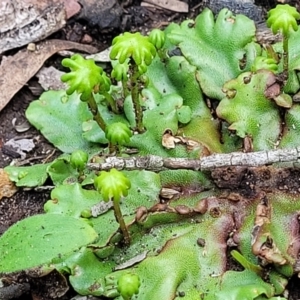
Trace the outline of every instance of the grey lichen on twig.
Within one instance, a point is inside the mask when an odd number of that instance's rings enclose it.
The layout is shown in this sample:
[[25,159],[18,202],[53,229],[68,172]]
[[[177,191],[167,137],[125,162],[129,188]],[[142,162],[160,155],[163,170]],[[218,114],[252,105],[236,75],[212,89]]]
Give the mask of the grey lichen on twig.
[[234,152],[226,154],[213,154],[200,159],[176,158],[165,158],[153,155],[130,157],[131,158],[111,157],[107,157],[103,163],[89,163],[88,168],[95,170],[108,170],[112,168],[115,168],[119,170],[148,170],[157,172],[169,169],[183,169],[198,170],[202,171],[207,170],[211,170],[220,167],[239,166],[252,167],[266,165],[283,162],[298,162],[300,155],[300,147],[296,147],[291,149],[282,149],[270,150],[246,153],[240,152]]

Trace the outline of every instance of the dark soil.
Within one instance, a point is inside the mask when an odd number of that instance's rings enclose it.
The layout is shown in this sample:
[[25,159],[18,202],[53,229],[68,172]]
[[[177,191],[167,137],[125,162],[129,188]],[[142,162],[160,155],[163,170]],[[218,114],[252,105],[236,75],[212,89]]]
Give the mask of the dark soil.
[[[11,122],[15,117],[17,124],[21,124],[26,121],[25,115],[25,111],[31,101],[38,98],[43,91],[37,82],[37,78],[33,78],[22,90],[18,92],[6,107],[0,113],[0,169],[12,163],[16,164],[29,165],[49,161],[59,154],[57,150],[43,138],[43,137],[38,131],[31,127],[28,131],[21,133],[17,132]],[[88,26],[87,24],[72,20],[69,21],[66,27],[52,37],[63,39],[67,39],[78,42],[86,34],[92,37],[92,44],[97,45],[104,48],[109,45],[113,37],[123,31],[138,31],[147,32],[153,28],[162,28],[172,22],[179,22],[187,18],[195,18],[203,8],[203,2],[198,0],[189,1],[190,13],[176,13],[165,10],[152,9],[150,10],[140,6],[140,1],[128,1],[132,3],[123,8],[123,16],[120,28],[112,30],[99,31],[97,28]],[[23,219],[31,215],[43,212],[43,205],[49,198],[49,191],[43,192],[19,190],[13,197],[0,200],[0,235],[10,226],[19,220]],[[6,279],[10,287],[6,295],[0,295],[0,299],[33,299],[37,300],[48,299],[53,299],[53,294],[49,293],[49,290],[58,291],[63,285],[62,279],[57,274],[53,274],[37,279],[22,273]],[[26,159],[22,160],[12,149],[3,146],[5,142],[13,138],[33,138],[35,142],[35,148],[26,155]],[[300,299],[299,281],[296,277],[290,284],[292,289],[289,299]],[[46,65],[52,65],[59,68],[61,59],[59,56],[54,56],[46,62]],[[266,10],[276,5],[275,1],[255,1],[256,4],[263,6]],[[59,299],[71,299],[76,293],[69,291],[67,294]]]

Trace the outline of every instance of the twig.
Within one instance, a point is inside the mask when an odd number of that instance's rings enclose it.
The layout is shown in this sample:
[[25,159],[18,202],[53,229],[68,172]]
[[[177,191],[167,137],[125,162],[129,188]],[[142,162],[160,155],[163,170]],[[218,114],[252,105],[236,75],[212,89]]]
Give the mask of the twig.
[[45,159],[45,155],[39,155],[41,156],[37,156],[31,157],[27,159],[20,161],[19,161],[15,163],[15,166],[23,166],[28,164],[33,161],[38,160],[40,160]]
[[281,149],[246,153],[238,152],[234,152],[227,154],[214,154],[200,159],[174,158],[165,158],[153,155],[132,157],[128,158],[114,157],[107,157],[103,163],[89,163],[88,168],[95,170],[108,170],[112,168],[115,168],[119,170],[149,170],[157,172],[169,169],[187,169],[204,171],[202,170],[211,170],[219,167],[238,166],[245,166],[252,167],[271,164],[279,162],[297,162],[300,157],[300,147],[289,149]]

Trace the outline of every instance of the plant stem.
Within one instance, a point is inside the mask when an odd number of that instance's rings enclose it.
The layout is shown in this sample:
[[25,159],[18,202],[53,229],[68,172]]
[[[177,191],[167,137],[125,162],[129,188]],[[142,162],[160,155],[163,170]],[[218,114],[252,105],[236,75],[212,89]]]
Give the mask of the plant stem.
[[120,226],[120,228],[122,232],[124,237],[124,241],[126,245],[129,245],[130,243],[130,236],[122,215],[120,207],[119,202],[118,202],[113,199],[113,206],[115,214],[115,216]]
[[117,150],[117,146],[112,144],[110,141],[108,145],[109,150],[109,154],[115,154]]
[[138,132],[143,132],[144,130],[143,121],[142,123],[143,118],[143,114],[142,107],[140,103],[139,92],[140,94],[139,87],[139,83],[138,79],[140,76],[137,65],[133,62],[133,73],[131,79],[131,95],[135,112],[136,127]]
[[273,48],[272,45],[266,44],[265,46],[264,44],[264,49],[265,49],[267,53],[267,57],[269,57],[275,60],[277,64],[279,62],[279,58],[278,55]]
[[93,118],[97,123],[101,129],[105,132],[106,126],[104,119],[102,117],[99,112],[98,107],[94,98],[93,94],[92,93],[87,102],[91,112],[92,112],[93,116]]
[[285,76],[284,76],[287,80],[288,76],[288,65],[289,61],[288,52],[288,38],[287,36],[283,36],[283,72]]
[[112,96],[107,92],[103,92],[103,95],[107,101],[111,108],[113,112],[117,114],[119,113],[116,102]]
[[130,94],[130,92],[128,88],[128,80],[124,80],[124,79],[121,81],[123,89],[124,99]]

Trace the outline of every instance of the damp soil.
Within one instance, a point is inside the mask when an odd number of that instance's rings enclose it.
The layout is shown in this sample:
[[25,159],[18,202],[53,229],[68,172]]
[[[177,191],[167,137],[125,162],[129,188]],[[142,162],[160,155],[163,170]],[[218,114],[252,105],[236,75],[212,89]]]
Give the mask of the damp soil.
[[[33,78],[16,94],[10,102],[0,113],[0,169],[10,164],[29,165],[51,161],[60,154],[40,133],[32,127],[25,132],[17,132],[13,123],[20,124],[26,123],[25,111],[31,101],[37,99],[43,91],[36,78]],[[187,18],[194,18],[200,13],[204,6],[201,0],[189,1],[190,12],[186,13],[180,13],[159,9],[148,10],[140,5],[140,1],[130,1],[123,9],[123,21],[119,29],[100,31],[96,28],[77,21],[70,20],[65,28],[48,38],[66,39],[78,42],[85,33],[92,38],[91,43],[103,49],[108,47],[113,37],[124,31],[140,31],[144,33],[148,32],[153,28],[162,28],[172,22],[180,22]],[[67,284],[58,274],[52,273],[39,279],[22,272],[6,278],[8,287],[4,296],[0,294],[0,299],[32,299],[36,300],[59,299],[70,299],[77,294],[71,289],[61,297],[57,297],[59,293]],[[32,190],[19,190],[13,197],[0,199],[0,235],[16,222],[29,216],[43,212],[43,205],[50,198],[50,193],[47,189],[42,191]],[[4,145],[8,140],[22,138],[33,139],[35,146],[33,150],[26,154],[26,158],[20,158],[19,154]],[[295,277],[289,284],[290,300],[300,299],[300,289],[299,279]],[[44,65],[48,66],[60,67],[61,57],[57,55],[49,59]],[[262,6],[266,11],[276,5],[275,1],[255,1],[256,4]],[[295,190],[300,189],[298,175],[286,178],[288,184],[295,182]],[[238,268],[233,260],[229,260],[228,270]],[[222,174],[215,173],[217,183],[222,184]],[[264,178],[257,176],[254,184],[258,184],[257,178],[263,182]],[[237,192],[243,186],[237,186]],[[99,299],[94,296],[87,299]],[[292,173],[292,169],[287,172]]]

